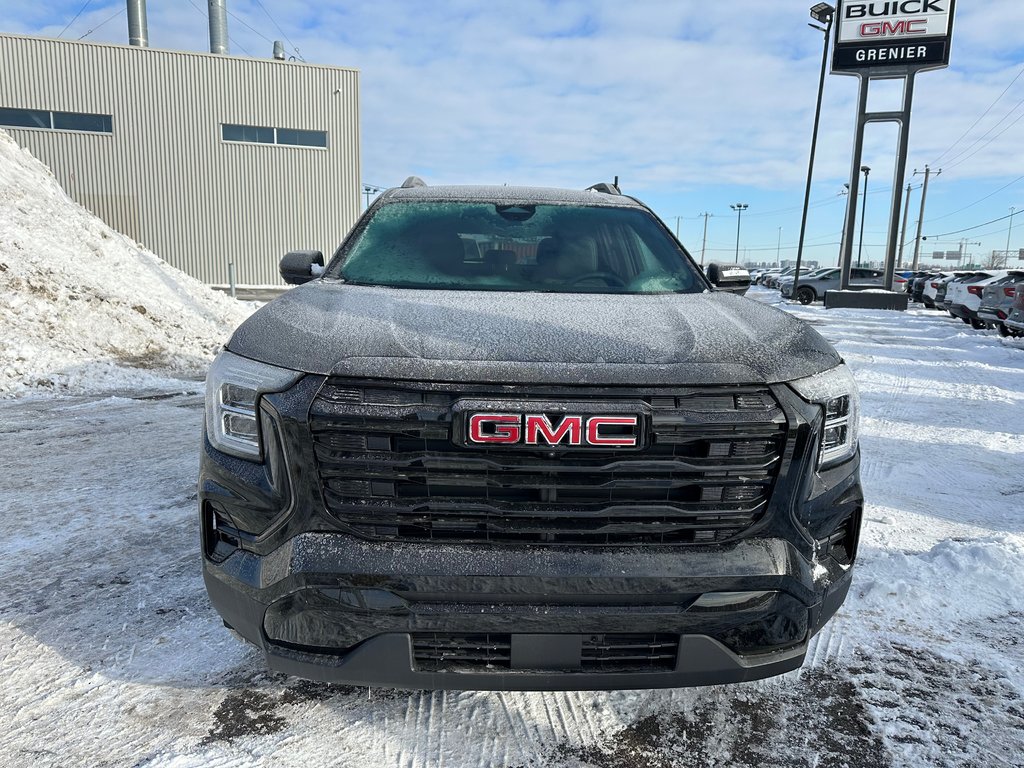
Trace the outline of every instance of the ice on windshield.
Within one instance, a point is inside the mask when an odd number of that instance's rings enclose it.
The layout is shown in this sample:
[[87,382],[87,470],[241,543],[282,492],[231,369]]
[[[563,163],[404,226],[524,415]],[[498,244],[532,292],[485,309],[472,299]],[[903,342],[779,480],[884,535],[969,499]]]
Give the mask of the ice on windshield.
[[643,210],[562,205],[508,205],[454,202],[398,202],[381,206],[347,249],[342,263],[330,271],[352,283],[412,288],[451,288],[476,290],[635,293],[699,292],[706,289],[678,246],[652,216]]

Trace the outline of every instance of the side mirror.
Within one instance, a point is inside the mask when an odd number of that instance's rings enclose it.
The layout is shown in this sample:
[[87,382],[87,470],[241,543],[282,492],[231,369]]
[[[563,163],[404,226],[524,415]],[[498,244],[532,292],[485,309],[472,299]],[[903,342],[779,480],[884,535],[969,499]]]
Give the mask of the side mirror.
[[280,273],[283,280],[287,283],[293,285],[300,285],[308,282],[318,277],[323,273],[324,261],[323,254],[318,251],[307,250],[289,252],[280,261]]

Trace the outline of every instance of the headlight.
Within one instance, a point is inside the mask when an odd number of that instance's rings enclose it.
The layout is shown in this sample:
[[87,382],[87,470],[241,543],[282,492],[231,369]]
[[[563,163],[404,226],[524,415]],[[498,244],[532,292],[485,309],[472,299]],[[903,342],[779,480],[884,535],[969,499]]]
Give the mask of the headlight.
[[820,404],[824,411],[824,421],[820,437],[819,468],[833,465],[852,458],[857,449],[859,426],[859,396],[854,378],[845,363],[823,373],[795,381],[790,384],[798,394],[807,401]]
[[259,395],[286,390],[301,378],[302,373],[261,363],[223,351],[217,356],[208,373],[206,384],[206,418],[207,434],[212,445],[222,452],[250,460],[259,460],[261,454],[257,410]]

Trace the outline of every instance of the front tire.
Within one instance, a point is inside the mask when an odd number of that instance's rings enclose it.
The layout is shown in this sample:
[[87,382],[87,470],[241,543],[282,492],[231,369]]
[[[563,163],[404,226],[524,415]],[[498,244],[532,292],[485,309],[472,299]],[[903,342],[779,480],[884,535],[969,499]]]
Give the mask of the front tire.
[[813,302],[815,298],[815,294],[814,290],[808,287],[802,286],[797,291],[796,300],[802,305],[807,305]]

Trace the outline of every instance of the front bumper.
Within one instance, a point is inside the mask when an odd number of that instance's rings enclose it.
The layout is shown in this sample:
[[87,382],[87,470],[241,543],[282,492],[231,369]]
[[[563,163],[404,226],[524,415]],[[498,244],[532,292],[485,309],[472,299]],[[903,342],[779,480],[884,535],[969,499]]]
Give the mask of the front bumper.
[[[337,534],[302,534],[265,557],[239,551],[220,564],[205,562],[204,575],[211,601],[228,625],[265,652],[270,668],[309,679],[413,689],[576,690],[659,688],[739,682],[782,674],[802,665],[809,638],[837,611],[849,590],[851,570],[830,560],[824,569],[806,561],[786,543],[775,539],[740,542],[730,551],[641,553],[501,551],[463,547],[427,548],[358,542]],[[624,670],[593,671],[573,657],[564,662],[561,650],[604,633],[676,635],[675,661],[646,671],[642,662]],[[490,667],[453,664],[443,671],[422,669],[414,654],[415,639],[436,634],[446,636],[504,636],[511,644],[511,657]],[[759,603],[702,610],[695,602],[702,594],[763,591],[775,594]],[[516,663],[517,645],[527,650],[523,662]]]
[[[570,546],[368,540],[340,529],[325,512],[308,425],[309,404],[319,383],[308,377],[291,391],[267,398],[261,427],[267,447],[263,465],[220,454],[205,439],[199,480],[204,577],[211,601],[227,625],[263,651],[271,668],[310,679],[415,689],[582,690],[673,687],[738,682],[776,675],[800,667],[810,638],[837,610],[847,595],[858,541],[863,498],[859,478],[859,455],[835,468],[815,471],[821,408],[801,403],[786,386],[775,388],[789,425],[780,473],[764,517],[740,537],[714,545]],[[465,647],[501,650],[494,659],[447,652],[425,658],[422,647]],[[658,649],[622,656],[622,643]]]

